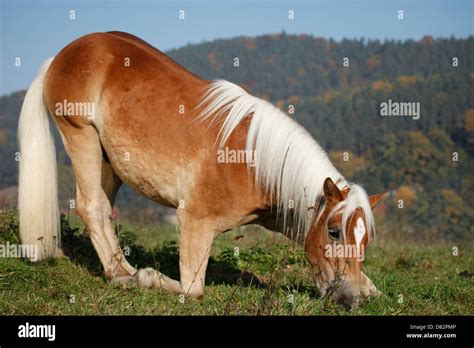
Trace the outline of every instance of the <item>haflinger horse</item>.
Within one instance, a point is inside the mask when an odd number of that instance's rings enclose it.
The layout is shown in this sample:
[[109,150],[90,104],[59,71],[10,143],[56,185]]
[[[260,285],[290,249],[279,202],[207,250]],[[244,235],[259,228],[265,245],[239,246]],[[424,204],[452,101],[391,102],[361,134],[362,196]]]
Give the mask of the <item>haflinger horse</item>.
[[[249,224],[258,224],[302,243],[317,287],[321,293],[347,305],[356,306],[360,298],[380,294],[373,283],[362,271],[362,260],[355,254],[328,253],[328,245],[354,246],[359,250],[365,250],[374,237],[375,227],[371,209],[381,202],[385,193],[369,197],[360,186],[347,182],[331,163],[326,153],[302,126],[270,103],[249,94],[243,88],[224,80],[208,81],[198,77],[143,40],[124,32],[91,33],[74,41],[44,63],[28,91],[22,106],[18,131],[20,148],[19,201],[20,235],[23,244],[39,245],[38,260],[62,255],[61,251],[55,146],[49,123],[50,116],[58,128],[67,153],[71,159],[76,181],[76,211],[83,221],[108,279],[125,283],[134,282],[145,288],[158,288],[196,298],[203,296],[206,270],[213,239],[224,232]],[[180,281],[174,280],[151,268],[137,270],[128,263],[120,247],[111,217],[116,194],[123,182],[152,200],[176,209],[179,232],[179,259]]]

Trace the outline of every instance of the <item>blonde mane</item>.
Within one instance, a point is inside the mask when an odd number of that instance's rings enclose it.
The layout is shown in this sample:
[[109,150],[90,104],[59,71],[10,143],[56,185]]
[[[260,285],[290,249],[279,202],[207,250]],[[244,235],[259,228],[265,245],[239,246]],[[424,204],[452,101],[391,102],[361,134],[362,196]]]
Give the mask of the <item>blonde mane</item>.
[[307,131],[293,119],[268,102],[251,95],[239,86],[224,80],[215,80],[199,104],[206,106],[198,119],[210,119],[214,122],[221,117],[225,117],[216,142],[220,148],[224,147],[229,137],[240,122],[247,117],[252,117],[248,130],[245,152],[255,151],[253,167],[255,171],[255,179],[257,187],[263,188],[276,203],[278,216],[282,218],[284,227],[291,218],[293,227],[297,233],[302,232],[306,235],[310,223],[314,214],[319,214],[308,208],[318,204],[322,197],[324,180],[329,177],[341,188],[350,186],[348,199],[341,203],[345,206],[343,214],[343,230],[345,235],[345,223],[358,206],[364,210],[368,231],[374,231],[373,218],[366,192],[357,185],[348,183],[331,162],[326,153]]

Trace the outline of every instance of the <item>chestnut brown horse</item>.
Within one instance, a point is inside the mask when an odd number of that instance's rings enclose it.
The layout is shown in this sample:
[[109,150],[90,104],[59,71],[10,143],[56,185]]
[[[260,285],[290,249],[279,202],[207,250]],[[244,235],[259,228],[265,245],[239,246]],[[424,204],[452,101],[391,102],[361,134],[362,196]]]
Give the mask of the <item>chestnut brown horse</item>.
[[[291,118],[267,102],[251,95],[241,88],[227,81],[207,81],[196,76],[144,41],[127,33],[109,32],[86,35],[69,44],[53,58],[46,61],[26,94],[19,121],[20,162],[19,193],[20,234],[23,244],[37,244],[41,250],[38,260],[61,255],[55,151],[49,124],[50,116],[58,128],[76,176],[77,212],[84,222],[108,278],[119,282],[137,282],[141,287],[162,289],[194,297],[203,296],[206,269],[213,239],[220,234],[246,224],[258,224],[302,242],[318,290],[350,305],[357,305],[361,297],[379,294],[372,282],[362,271],[362,260],[359,256],[373,239],[375,231],[372,210],[386,195],[368,196],[360,186],[347,182],[331,163],[326,154],[308,132]],[[179,227],[180,281],[173,280],[151,268],[137,270],[128,263],[121,249],[110,217],[116,193],[123,182],[150,199],[176,209]],[[356,253],[336,252],[334,246],[353,246]]]

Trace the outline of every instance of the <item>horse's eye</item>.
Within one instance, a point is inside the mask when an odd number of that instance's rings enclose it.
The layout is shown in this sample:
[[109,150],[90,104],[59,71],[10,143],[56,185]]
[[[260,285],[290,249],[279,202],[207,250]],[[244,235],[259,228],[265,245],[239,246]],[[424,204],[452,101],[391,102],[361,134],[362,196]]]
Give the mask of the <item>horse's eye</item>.
[[329,228],[329,235],[331,239],[335,240],[339,240],[340,236],[340,232],[339,228],[333,227],[335,228]]

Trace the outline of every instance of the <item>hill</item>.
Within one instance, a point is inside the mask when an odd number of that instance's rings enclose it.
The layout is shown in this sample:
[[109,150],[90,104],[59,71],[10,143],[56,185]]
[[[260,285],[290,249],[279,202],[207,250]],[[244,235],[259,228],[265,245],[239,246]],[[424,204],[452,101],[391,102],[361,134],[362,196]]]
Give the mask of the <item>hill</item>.
[[[474,37],[463,39],[436,39],[428,36],[419,41],[389,41],[343,40],[339,42],[305,35],[298,36],[283,33],[253,38],[243,37],[188,46],[167,52],[171,57],[195,73],[206,78],[224,78],[242,85],[251,92],[276,104],[303,125],[329,153],[335,164],[347,178],[361,183],[371,193],[393,190],[397,194],[378,214],[381,228],[388,226],[399,233],[404,234],[442,237],[446,239],[457,240],[473,236],[474,199],[470,193],[474,188],[473,174],[474,134],[474,99],[472,91],[474,76]],[[0,98],[0,117],[2,124],[0,131],[0,157],[2,164],[0,171],[0,189],[16,185],[16,126],[24,91]],[[139,218],[145,222],[162,220],[167,211],[133,193],[130,189],[126,188],[119,193],[118,206],[128,219],[135,220]],[[381,104],[390,101],[406,103],[419,103],[420,117],[381,117]],[[63,205],[67,207],[67,199],[74,196],[74,185],[67,158],[60,144],[60,183]]]

